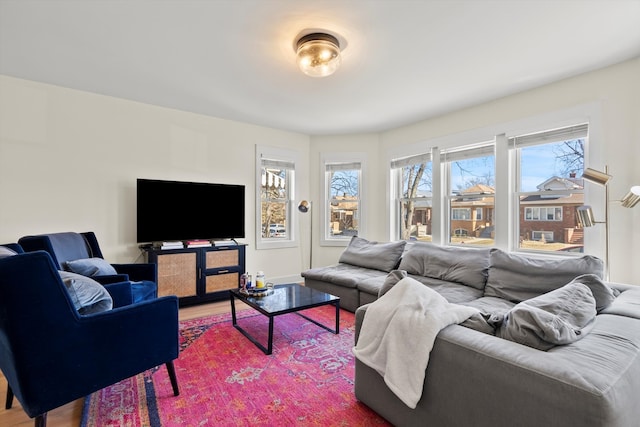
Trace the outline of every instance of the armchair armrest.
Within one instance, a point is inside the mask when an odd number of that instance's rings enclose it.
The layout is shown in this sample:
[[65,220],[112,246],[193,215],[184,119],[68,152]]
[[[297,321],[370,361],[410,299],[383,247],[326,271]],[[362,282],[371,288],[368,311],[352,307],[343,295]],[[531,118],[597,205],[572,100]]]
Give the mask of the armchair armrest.
[[[173,295],[118,308],[108,311],[85,316],[77,316],[72,330],[67,330],[65,348],[55,348],[56,353],[64,352],[67,356],[54,362],[46,358],[39,359],[40,369],[46,369],[50,374],[45,385],[54,384],[58,387],[64,387],[68,396],[81,397],[94,390],[102,388],[156,366],[175,360],[179,353],[178,299]],[[84,381],[75,381],[80,377]]]
[[119,274],[127,274],[132,281],[141,281],[145,280],[157,283],[157,265],[150,263],[142,263],[138,264],[111,264],[116,270]]
[[111,296],[113,301],[113,308],[123,307],[129,305],[133,303],[133,299],[131,287],[131,283],[128,281],[124,282],[121,282],[109,284],[104,285],[104,287]]

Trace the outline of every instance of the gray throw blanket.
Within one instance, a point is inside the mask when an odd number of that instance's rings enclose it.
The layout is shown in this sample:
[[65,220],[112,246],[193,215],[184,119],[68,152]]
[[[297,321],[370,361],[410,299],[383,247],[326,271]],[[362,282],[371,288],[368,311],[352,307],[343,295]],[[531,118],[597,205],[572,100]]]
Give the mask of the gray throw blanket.
[[411,408],[415,408],[422,395],[425,373],[433,345],[439,331],[449,325],[462,322],[479,310],[474,308],[450,303],[442,296],[414,279],[407,277],[401,280],[386,293],[367,308],[357,344],[352,351],[361,362],[374,369],[383,377],[386,384],[401,401]]

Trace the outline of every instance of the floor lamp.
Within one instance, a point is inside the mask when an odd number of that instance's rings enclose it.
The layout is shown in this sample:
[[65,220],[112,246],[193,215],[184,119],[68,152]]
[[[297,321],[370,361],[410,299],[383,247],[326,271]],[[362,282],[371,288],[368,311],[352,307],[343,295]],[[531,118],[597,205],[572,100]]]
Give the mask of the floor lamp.
[[298,206],[299,212],[304,213],[309,213],[310,217],[310,228],[309,226],[310,233],[309,256],[309,269],[313,268],[312,267],[312,250],[313,246],[312,242],[313,234],[313,214],[312,209],[311,202],[306,200],[302,200]]
[[[595,221],[591,206],[585,205],[577,208],[576,215],[578,225],[582,227],[591,227],[599,223],[605,223],[605,277],[607,281],[610,279],[609,250],[610,250],[609,209],[609,189],[608,184],[612,177],[608,172],[608,166],[605,166],[604,172],[589,168],[584,169],[582,177],[585,180],[605,187],[605,217],[604,221]],[[632,186],[630,190],[620,201],[621,205],[626,208],[632,208],[640,202],[640,186]]]

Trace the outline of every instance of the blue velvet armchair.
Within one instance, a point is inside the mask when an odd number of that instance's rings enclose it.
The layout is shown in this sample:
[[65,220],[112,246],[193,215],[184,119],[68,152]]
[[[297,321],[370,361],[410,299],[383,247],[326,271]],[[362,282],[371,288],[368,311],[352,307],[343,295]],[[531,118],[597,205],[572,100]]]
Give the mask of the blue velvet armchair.
[[[28,415],[35,420],[35,426],[45,426],[48,411],[162,364],[166,365],[174,394],[178,396],[179,390],[173,364],[179,353],[178,318],[178,301],[176,296],[163,297],[119,307],[96,314],[81,316],[77,311],[50,255],[42,250],[0,258],[0,366],[9,386],[6,405],[9,410],[15,395]],[[19,247],[12,245],[6,246],[19,252]]]
[[[43,250],[49,253],[58,269],[63,270],[69,270],[70,263],[98,258],[103,260],[104,257],[94,232],[77,233],[73,232],[63,232],[46,234],[26,236],[19,239],[18,244],[27,252]],[[99,272],[90,276],[95,280],[103,284],[126,281],[131,281],[133,303],[137,302],[157,298],[157,265],[153,264],[109,264],[115,271],[109,275]]]

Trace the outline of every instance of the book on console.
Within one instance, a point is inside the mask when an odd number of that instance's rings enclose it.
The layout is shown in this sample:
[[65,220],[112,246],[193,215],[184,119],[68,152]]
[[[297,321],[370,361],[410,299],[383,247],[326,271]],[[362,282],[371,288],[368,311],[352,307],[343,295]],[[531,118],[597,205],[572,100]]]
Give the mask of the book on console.
[[226,240],[214,240],[213,242],[216,247],[225,246],[235,246],[239,244],[235,241],[236,240],[230,239]]

